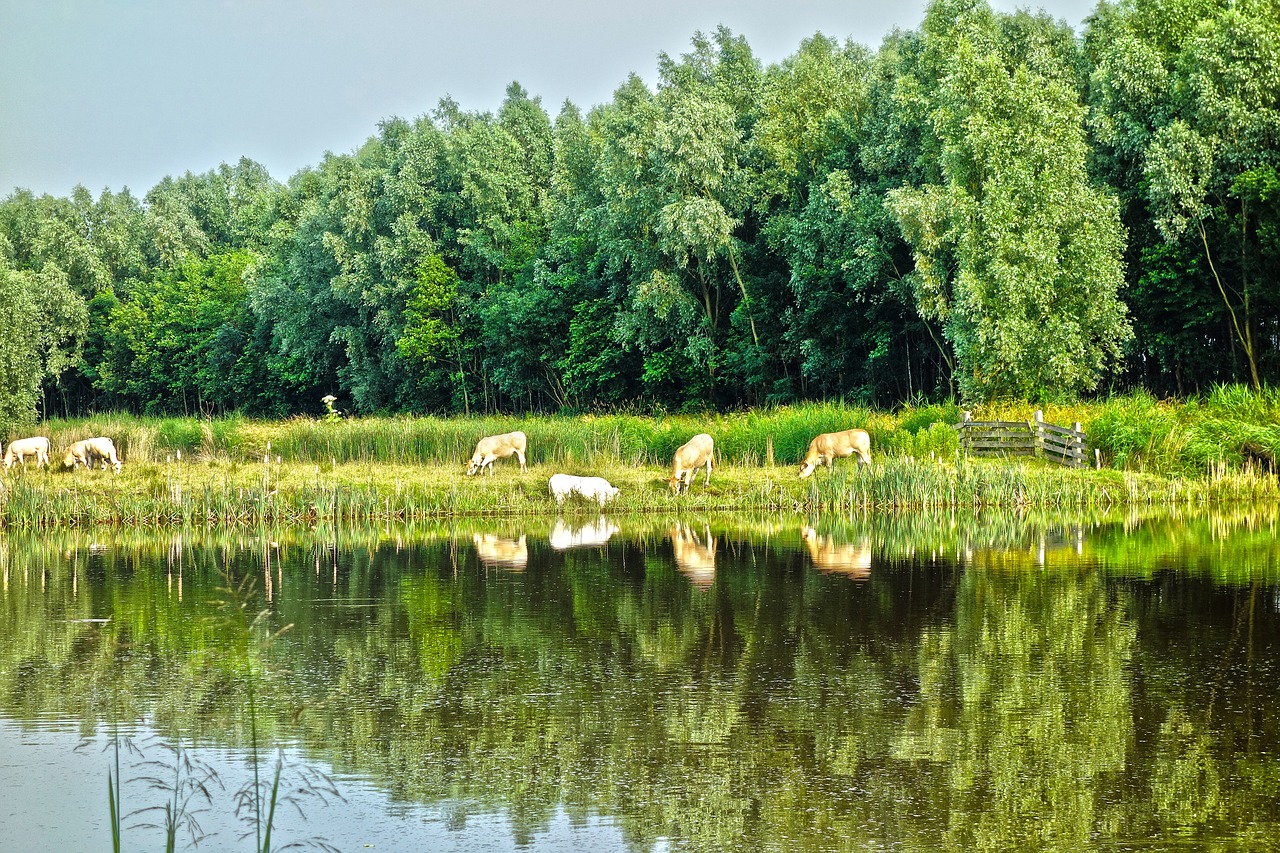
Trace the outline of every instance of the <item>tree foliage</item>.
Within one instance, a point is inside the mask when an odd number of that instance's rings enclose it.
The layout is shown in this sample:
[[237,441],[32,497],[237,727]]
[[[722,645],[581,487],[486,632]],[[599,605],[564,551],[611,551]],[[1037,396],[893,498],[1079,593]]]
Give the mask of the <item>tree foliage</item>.
[[1280,28],[1272,0],[1124,0],[1101,3],[1079,34],[1039,13],[997,14],[982,0],[934,0],[919,29],[893,31],[876,50],[815,33],[779,64],[763,66],[744,39],[723,27],[693,36],[688,53],[660,57],[653,87],[634,75],[587,113],[566,102],[553,117],[527,89],[512,82],[496,113],[468,111],[448,97],[419,119],[388,118],[357,151],[326,156],[281,184],[251,159],[162,180],[139,200],[126,191],[55,198],[18,190],[0,203],[6,288],[35,296],[6,317],[15,359],[36,365],[36,394],[13,397],[15,410],[73,414],[104,407],[151,411],[317,412],[320,397],[333,393],[347,412],[569,410],[634,405],[693,409],[839,397],[886,405],[922,398],[1061,397],[1138,384],[1158,393],[1191,393],[1223,381],[1272,382],[1280,375],[1280,162]]

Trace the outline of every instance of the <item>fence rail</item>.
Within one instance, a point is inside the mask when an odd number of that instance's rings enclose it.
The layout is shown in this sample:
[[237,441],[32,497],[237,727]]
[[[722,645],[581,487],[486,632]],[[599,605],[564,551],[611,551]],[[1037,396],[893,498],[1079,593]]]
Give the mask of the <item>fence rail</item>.
[[1069,467],[1080,468],[1088,466],[1088,452],[1082,425],[1077,422],[1070,428],[1044,423],[1042,411],[1037,410],[1029,421],[973,421],[970,412],[964,412],[964,420],[955,426],[959,433],[961,450],[967,455],[982,456],[1030,456],[1049,459]]

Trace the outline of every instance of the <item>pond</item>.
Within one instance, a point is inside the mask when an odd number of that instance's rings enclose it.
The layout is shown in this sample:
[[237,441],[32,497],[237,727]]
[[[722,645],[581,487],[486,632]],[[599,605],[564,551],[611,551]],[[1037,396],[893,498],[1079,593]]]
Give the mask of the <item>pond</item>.
[[0,542],[0,821],[7,850],[111,850],[108,775],[119,795],[124,850],[163,849],[166,802],[178,817],[178,848],[262,849],[250,791],[266,791],[282,768],[272,848],[296,842],[342,850],[1011,850],[1269,846],[1280,832],[1280,550],[1274,506],[1205,514],[994,515],[801,518],[571,516],[548,522],[471,520],[448,527],[235,532],[11,534]]

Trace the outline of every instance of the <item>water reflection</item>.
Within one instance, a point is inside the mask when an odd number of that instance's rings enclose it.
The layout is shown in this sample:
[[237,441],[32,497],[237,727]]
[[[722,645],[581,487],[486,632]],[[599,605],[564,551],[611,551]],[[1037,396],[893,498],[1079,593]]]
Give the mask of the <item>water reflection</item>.
[[619,532],[621,528],[602,514],[595,521],[572,527],[559,517],[549,535],[549,541],[552,548],[558,551],[588,547],[599,547],[605,545],[613,535]]
[[474,533],[473,542],[481,563],[487,566],[507,568],[520,572],[527,566],[529,558],[526,535],[520,535],[517,540],[490,533]]
[[812,526],[805,526],[802,530],[802,538],[809,551],[810,558],[817,569],[824,572],[844,575],[854,580],[864,580],[871,575],[871,546],[869,537],[852,540],[835,535],[819,534]]
[[688,524],[677,522],[670,528],[670,539],[677,569],[697,588],[707,588],[714,582],[716,566],[716,541],[710,530],[709,524],[703,523],[701,533],[697,532]]
[[[861,849],[1110,849],[1137,846],[1258,847],[1280,830],[1274,766],[1280,746],[1280,555],[1274,510],[1207,515],[963,516],[820,519],[603,518],[579,528],[548,520],[364,530],[181,532],[164,538],[63,532],[0,538],[0,763],[23,769],[31,810],[69,794],[74,779],[93,779],[100,800],[102,753],[89,752],[75,768],[37,756],[30,733],[63,729],[98,735],[116,720],[224,753],[242,768],[251,730],[399,806],[366,819],[338,803],[308,816],[307,834],[369,842],[392,821],[404,847],[540,846],[566,825],[602,850]],[[250,626],[226,606],[227,588],[254,579],[245,614],[266,613]],[[93,837],[104,816],[90,810],[73,839]],[[141,805],[149,792],[135,785],[126,794]],[[10,806],[25,827],[41,820]]]

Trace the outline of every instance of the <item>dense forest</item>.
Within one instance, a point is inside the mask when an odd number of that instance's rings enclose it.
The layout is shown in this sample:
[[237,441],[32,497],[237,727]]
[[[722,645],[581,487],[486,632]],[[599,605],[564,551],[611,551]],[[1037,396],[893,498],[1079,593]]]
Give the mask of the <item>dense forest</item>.
[[66,199],[17,190],[0,204],[0,426],[100,411],[272,415],[320,412],[324,394],[352,413],[723,409],[831,397],[887,406],[910,400],[1060,399],[1140,387],[1158,394],[1194,394],[1224,381],[1262,386],[1280,379],[1280,13],[1276,0],[1129,0],[1100,4],[1079,33],[1042,13],[997,14],[982,0],[934,0],[918,30],[892,32],[876,50],[815,34],[780,64],[766,66],[728,28],[694,36],[687,55],[660,55],[654,88],[634,75],[588,113],[567,102],[555,115],[514,82],[496,114],[467,111],[449,98],[417,120],[387,119],[357,152],[327,155],[283,184],[250,159],[164,180],[144,194],[77,189]]

